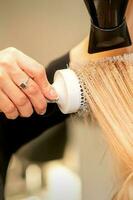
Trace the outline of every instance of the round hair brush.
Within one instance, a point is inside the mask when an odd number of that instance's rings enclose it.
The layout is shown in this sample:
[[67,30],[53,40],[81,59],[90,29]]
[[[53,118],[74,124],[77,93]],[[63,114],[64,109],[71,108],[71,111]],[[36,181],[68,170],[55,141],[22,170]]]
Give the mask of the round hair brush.
[[[89,87],[86,81],[90,81],[90,83],[98,77],[99,69],[104,70],[104,67],[105,68],[109,69],[108,74],[112,74],[112,69],[115,65],[117,71],[121,73],[125,73],[121,76],[126,76],[126,72],[130,78],[131,76],[131,80],[132,80],[133,68],[133,53],[127,53],[129,54],[125,54],[117,56],[107,57],[100,59],[96,61],[89,61],[88,65],[83,66],[79,67],[72,67],[67,69],[57,70],[54,76],[54,82],[52,85],[57,93],[59,97],[57,101],[55,101],[58,105],[61,112],[65,114],[79,112],[77,113],[82,114],[87,111],[87,112],[90,111],[90,108],[88,100],[89,91]],[[98,78],[99,84],[101,84],[100,80]]]
[[62,113],[67,114],[71,113],[75,113],[82,109],[84,109],[83,108],[85,104],[85,98],[83,92],[82,85],[81,87],[80,81],[78,77],[74,71],[70,69],[65,69],[61,70],[57,70],[55,73],[54,78],[54,82],[52,85],[56,92],[57,92],[59,99],[55,102],[59,105],[58,106]]

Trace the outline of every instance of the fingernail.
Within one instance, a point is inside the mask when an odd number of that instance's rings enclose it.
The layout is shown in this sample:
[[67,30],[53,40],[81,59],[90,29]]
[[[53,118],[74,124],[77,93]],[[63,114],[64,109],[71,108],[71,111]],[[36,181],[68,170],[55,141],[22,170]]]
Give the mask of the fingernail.
[[38,114],[43,115],[46,113],[46,110],[43,111]]

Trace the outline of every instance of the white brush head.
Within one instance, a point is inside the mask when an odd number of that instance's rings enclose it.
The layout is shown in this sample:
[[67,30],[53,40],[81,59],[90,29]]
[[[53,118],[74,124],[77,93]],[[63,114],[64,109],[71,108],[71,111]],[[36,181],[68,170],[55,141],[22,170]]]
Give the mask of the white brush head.
[[60,70],[56,71],[55,75],[54,76],[54,82],[52,86],[53,86],[59,97],[59,99],[57,103],[61,112],[65,114],[74,113],[78,111],[80,109],[81,105],[81,89],[78,77],[77,76],[73,70],[69,69],[62,69],[64,70]]

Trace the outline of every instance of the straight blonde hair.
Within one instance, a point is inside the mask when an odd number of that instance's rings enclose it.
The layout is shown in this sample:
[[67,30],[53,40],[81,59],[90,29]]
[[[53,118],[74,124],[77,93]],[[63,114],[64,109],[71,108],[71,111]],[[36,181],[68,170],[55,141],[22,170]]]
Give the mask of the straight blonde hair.
[[111,149],[112,153],[115,157],[120,170],[121,177],[120,186],[120,190],[115,195],[113,199],[116,200],[133,200],[133,137],[133,54],[125,54],[121,56],[110,57],[94,62],[90,62],[88,65],[80,67],[71,67],[77,74],[80,78],[81,84],[84,91],[84,96],[85,96],[94,116],[101,127],[103,131],[103,135]]

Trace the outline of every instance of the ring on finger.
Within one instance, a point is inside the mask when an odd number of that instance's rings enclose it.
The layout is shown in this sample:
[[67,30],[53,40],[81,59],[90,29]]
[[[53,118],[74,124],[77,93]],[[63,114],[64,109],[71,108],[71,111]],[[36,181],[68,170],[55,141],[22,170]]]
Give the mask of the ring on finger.
[[28,87],[28,83],[30,78],[29,75],[26,80],[20,83],[19,88],[24,89],[26,89]]

